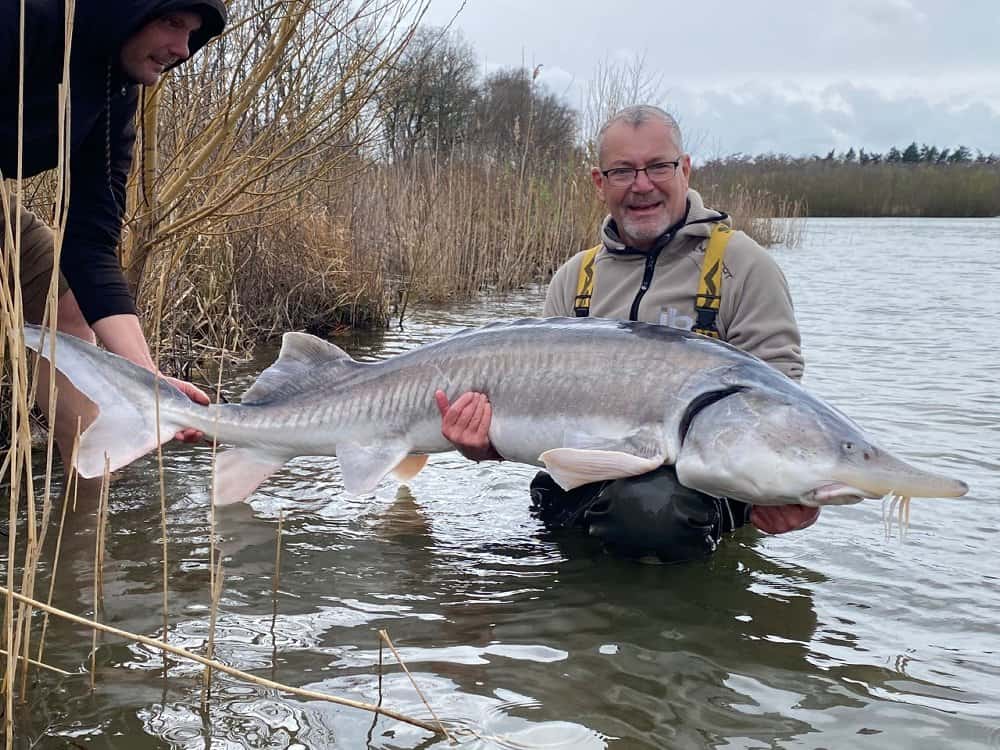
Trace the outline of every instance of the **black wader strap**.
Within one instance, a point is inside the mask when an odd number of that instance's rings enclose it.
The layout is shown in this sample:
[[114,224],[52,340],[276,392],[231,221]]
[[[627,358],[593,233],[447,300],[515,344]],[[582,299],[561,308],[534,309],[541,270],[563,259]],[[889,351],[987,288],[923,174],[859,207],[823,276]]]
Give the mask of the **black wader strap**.
[[720,308],[723,276],[723,260],[726,248],[733,231],[730,227],[720,222],[715,225],[709,238],[702,266],[698,291],[695,301],[696,321],[692,329],[694,332],[714,338],[720,338],[716,320]]
[[594,288],[595,258],[602,245],[598,245],[585,251],[583,257],[578,278],[577,292],[574,304],[575,317],[588,317],[591,300]]

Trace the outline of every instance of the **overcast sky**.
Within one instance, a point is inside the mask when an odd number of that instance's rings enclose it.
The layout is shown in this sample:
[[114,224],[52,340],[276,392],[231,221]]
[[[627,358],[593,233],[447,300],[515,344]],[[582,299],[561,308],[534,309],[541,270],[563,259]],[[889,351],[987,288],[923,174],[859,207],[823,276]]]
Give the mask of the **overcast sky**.
[[[539,81],[579,109],[599,59],[622,60],[644,56],[648,72],[662,76],[663,105],[677,115],[696,159],[741,152],[824,153],[853,146],[879,151],[916,140],[943,147],[959,144],[1000,154],[1000,0],[707,0],[683,2],[628,0],[468,0],[453,24],[479,55],[485,69],[542,64]],[[432,0],[425,23],[446,24],[462,5],[461,0]]]

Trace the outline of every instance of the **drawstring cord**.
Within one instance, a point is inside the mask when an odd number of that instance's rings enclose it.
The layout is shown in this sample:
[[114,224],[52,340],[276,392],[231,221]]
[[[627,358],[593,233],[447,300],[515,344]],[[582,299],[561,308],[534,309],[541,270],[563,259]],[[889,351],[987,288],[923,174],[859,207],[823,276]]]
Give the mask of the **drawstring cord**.
[[111,93],[111,89],[112,67],[109,59],[106,68],[105,105],[105,161],[107,186],[116,204],[119,202],[113,188],[111,174],[111,111],[112,104]]

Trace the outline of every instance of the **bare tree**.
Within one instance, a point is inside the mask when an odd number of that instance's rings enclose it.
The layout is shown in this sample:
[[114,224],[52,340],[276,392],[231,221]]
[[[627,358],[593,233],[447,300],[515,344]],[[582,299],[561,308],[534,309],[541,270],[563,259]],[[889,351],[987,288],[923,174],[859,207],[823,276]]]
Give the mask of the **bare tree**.
[[478,150],[496,159],[522,158],[526,155],[547,156],[567,153],[575,147],[577,127],[575,111],[537,83],[537,68],[532,72],[524,68],[499,71],[489,76],[484,83],[475,106],[474,132],[471,138]]
[[[216,286],[234,293],[238,269],[261,267],[254,253],[264,249],[258,229],[292,223],[325,210],[334,183],[345,183],[376,152],[372,144],[378,131],[374,98],[417,27],[428,0],[235,0],[230,6],[230,30],[187,65],[165,79],[145,96],[139,156],[129,193],[129,228],[121,256],[130,282],[146,306]],[[208,279],[197,278],[197,264],[187,257],[190,252],[219,260],[203,268]]]
[[378,105],[388,153],[394,159],[410,159],[419,149],[448,153],[465,139],[477,93],[477,65],[475,51],[457,32],[434,27],[420,27],[394,66],[394,73],[378,95]]
[[607,57],[597,63],[593,76],[588,85],[582,110],[582,135],[588,144],[593,144],[601,125],[617,112],[630,105],[643,104],[665,107],[667,92],[664,87],[663,74],[650,71],[647,65],[646,54],[632,58],[613,60]]

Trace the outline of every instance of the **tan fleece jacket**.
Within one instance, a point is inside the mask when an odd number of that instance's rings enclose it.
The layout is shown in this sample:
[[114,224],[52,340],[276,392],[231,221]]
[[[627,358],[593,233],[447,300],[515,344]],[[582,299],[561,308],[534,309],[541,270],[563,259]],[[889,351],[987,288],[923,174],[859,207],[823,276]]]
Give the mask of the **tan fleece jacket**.
[[[804,366],[799,332],[786,279],[774,259],[743,232],[735,232],[728,243],[724,258],[721,306],[717,318],[717,326],[721,339],[760,358],[793,379],[801,379]],[[688,190],[689,210],[686,223],[660,252],[648,289],[642,297],[638,310],[637,320],[691,330],[696,317],[694,306],[705,247],[715,221],[725,218],[725,214],[706,208],[697,191]],[[602,247],[595,259],[595,285],[590,310],[590,316],[628,320],[633,303],[640,291],[646,265],[646,254],[625,247],[617,237],[609,216],[603,224],[601,233]],[[583,255],[581,251],[560,267],[550,283],[544,305],[544,316],[575,316],[574,303]]]

